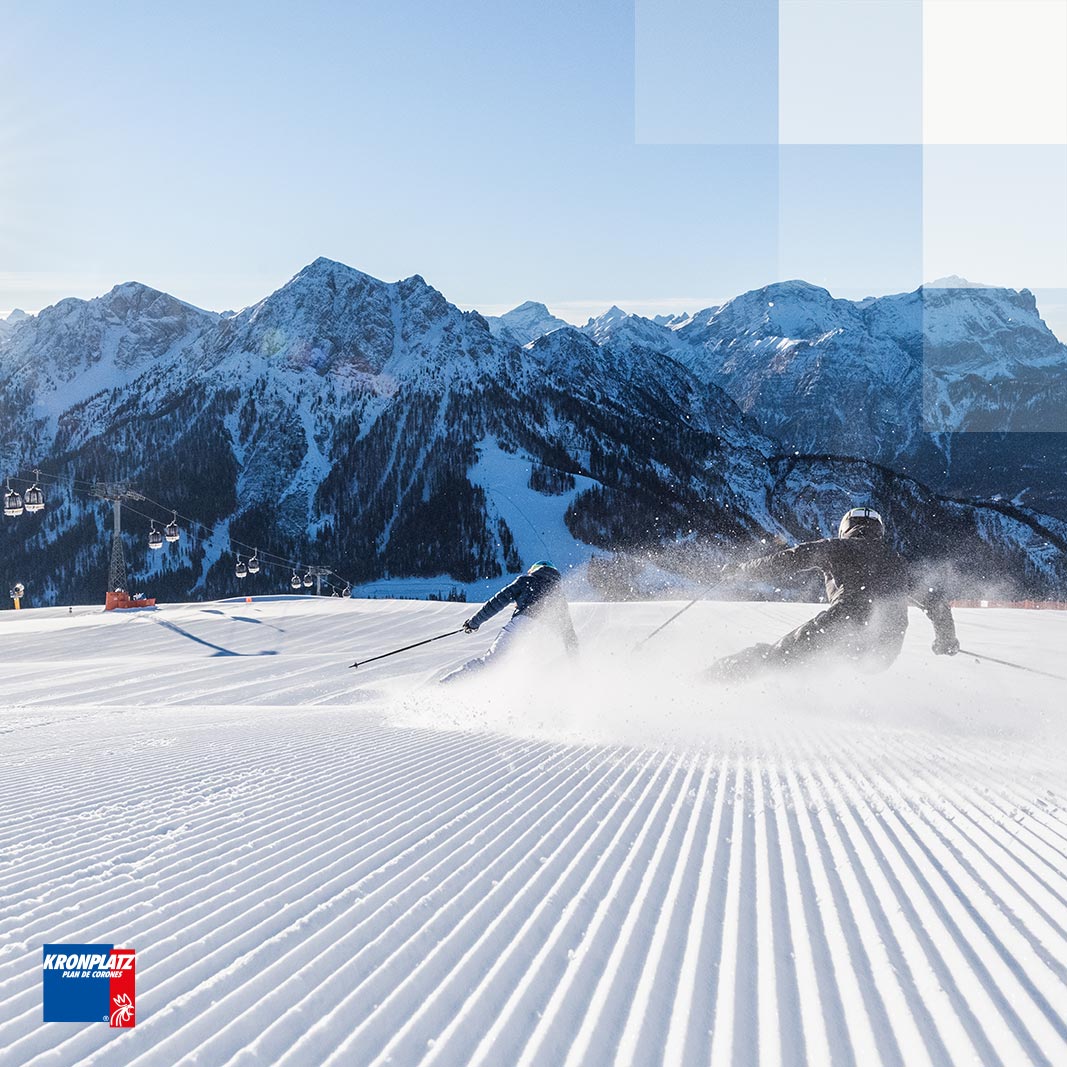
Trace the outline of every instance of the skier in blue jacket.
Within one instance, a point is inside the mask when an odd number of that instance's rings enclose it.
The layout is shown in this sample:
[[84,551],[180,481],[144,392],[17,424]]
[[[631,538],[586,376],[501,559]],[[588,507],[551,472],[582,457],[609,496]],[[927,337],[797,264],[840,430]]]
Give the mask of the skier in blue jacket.
[[532,635],[539,629],[543,632],[556,632],[560,637],[569,655],[574,656],[578,651],[578,643],[567,603],[561,588],[562,575],[550,562],[542,560],[535,563],[523,574],[497,593],[477,612],[462,624],[466,633],[476,632],[482,624],[513,602],[515,609],[510,619],[499,632],[486,653],[467,662],[441,679],[443,684],[483,669],[506,653],[525,634]]

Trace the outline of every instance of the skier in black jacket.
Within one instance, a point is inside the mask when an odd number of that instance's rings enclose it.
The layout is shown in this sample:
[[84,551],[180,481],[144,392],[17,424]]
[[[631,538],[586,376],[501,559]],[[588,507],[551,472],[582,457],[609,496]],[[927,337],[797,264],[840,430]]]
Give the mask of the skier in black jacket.
[[899,655],[908,623],[908,599],[920,606],[934,624],[935,634],[932,650],[937,655],[953,655],[960,651],[950,606],[942,593],[923,584],[910,565],[884,542],[884,526],[879,515],[868,506],[851,509],[841,520],[838,537],[809,542],[736,566],[724,567],[724,576],[779,580],[794,578],[801,571],[814,569],[822,571],[829,607],[773,644],[759,644],[716,662],[707,673],[716,680],[730,680],[761,671],[801,666],[826,654],[835,654],[862,670],[875,672],[887,669]]
[[562,575],[549,561],[537,561],[526,572],[497,593],[476,613],[462,624],[466,633],[473,633],[485,622],[513,602],[515,609],[510,619],[500,631],[485,654],[467,662],[441,679],[442,683],[453,681],[467,674],[481,670],[508,650],[524,632],[532,633],[532,628],[539,628],[544,632],[550,630],[559,634],[569,654],[574,656],[579,648],[567,602],[561,590]]

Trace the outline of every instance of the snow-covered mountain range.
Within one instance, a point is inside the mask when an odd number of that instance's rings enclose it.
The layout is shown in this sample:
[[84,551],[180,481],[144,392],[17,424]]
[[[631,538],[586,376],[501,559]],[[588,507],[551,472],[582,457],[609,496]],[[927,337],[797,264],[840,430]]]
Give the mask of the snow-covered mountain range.
[[912,473],[941,490],[956,494],[1022,497],[1033,506],[1067,517],[1067,489],[1062,476],[1067,454],[1067,349],[1043,323],[1032,293],[970,284],[952,277],[910,293],[858,301],[836,299],[824,289],[799,281],[777,283],[669,324],[613,311],[582,328],[599,342],[657,348],[672,355],[702,380],[720,386],[788,450],[865,457]]
[[[984,589],[992,578],[1034,592],[1060,588],[1067,582],[1067,523],[1015,504],[960,502],[939,496],[905,470],[922,432],[901,425],[902,389],[920,384],[905,328],[921,301],[916,295],[851,304],[805,283],[784,283],[696,315],[658,323],[613,310],[579,330],[553,319],[541,305],[525,305],[493,322],[455,307],[419,276],[387,284],[339,263],[319,258],[259,304],[224,317],[131,282],[91,301],[69,299],[10,325],[0,338],[0,401],[9,430],[3,445],[4,473],[25,477],[32,467],[74,482],[49,489],[50,508],[6,523],[0,556],[40,600],[98,599],[106,577],[106,512],[82,491],[89,479],[130,479],[149,499],[144,514],[165,522],[171,508],[204,526],[164,555],[144,549],[145,517],[128,515],[130,572],[162,597],[234,593],[232,538],[302,561],[327,564],[356,583],[419,578],[473,589],[544,555],[577,565],[596,552],[652,553],[661,565],[703,572],[733,548],[827,533],[850,503],[878,499],[896,541],[913,553],[967,559],[963,582]],[[969,308],[948,304],[941,318],[976,316],[1005,335],[1004,348],[1037,374],[1056,365],[1058,341],[1048,342],[1029,293],[1016,294],[1018,311],[1000,319],[980,299],[1003,290],[966,290]],[[936,350],[967,379],[990,350],[976,328],[977,348],[964,345],[959,331],[939,333]],[[889,435],[892,441],[874,450],[856,426]],[[256,579],[275,589],[289,576],[265,573]],[[967,404],[950,390],[956,419]]]

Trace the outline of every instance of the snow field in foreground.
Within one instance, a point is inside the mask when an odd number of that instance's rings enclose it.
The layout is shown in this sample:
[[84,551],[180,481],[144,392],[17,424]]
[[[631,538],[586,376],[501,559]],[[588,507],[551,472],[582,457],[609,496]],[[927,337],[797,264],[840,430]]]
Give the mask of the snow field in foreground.
[[[452,629],[471,611],[465,605],[285,598],[172,607],[123,615],[47,609],[0,615],[7,695],[0,727],[0,1064],[576,1064],[1056,1064],[1067,1062],[1067,837],[1063,682],[967,658],[932,657],[930,625],[916,612],[901,659],[887,675],[803,677],[724,690],[694,680],[712,657],[780,634],[812,613],[809,605],[699,604],[636,654],[632,647],[680,604],[575,605],[582,660],[524,656],[463,686],[435,688],[434,676],[488,646],[496,624],[351,671],[350,662]],[[138,949],[138,1022],[134,1031],[41,1022],[41,947],[44,942],[115,942]],[[1067,626],[1063,612],[957,611],[963,647],[1058,673]]]

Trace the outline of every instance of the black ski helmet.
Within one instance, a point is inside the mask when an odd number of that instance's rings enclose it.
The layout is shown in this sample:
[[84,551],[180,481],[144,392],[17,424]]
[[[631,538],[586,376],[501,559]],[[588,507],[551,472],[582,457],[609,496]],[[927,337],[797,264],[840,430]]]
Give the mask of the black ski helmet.
[[884,536],[884,525],[880,515],[867,505],[850,509],[842,518],[839,525],[838,537],[844,539],[858,537],[871,537],[880,538]]
[[541,560],[532,564],[527,570],[527,574],[531,575],[542,568],[547,568],[553,570],[557,570],[552,563],[546,560]]

